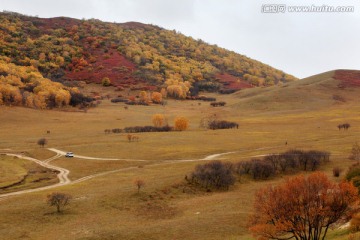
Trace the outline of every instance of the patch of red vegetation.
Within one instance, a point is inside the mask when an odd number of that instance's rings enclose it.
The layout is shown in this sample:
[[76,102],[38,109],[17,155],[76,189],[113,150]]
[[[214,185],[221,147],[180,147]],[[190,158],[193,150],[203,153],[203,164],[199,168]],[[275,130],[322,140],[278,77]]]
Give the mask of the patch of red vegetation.
[[336,70],[333,77],[335,79],[341,81],[341,82],[339,85],[339,87],[343,88],[348,87],[360,87],[360,71],[358,70]]
[[236,77],[227,73],[223,73],[225,74],[216,74],[216,80],[217,78],[219,82],[223,84],[223,88],[226,89],[235,90],[239,90],[247,88],[252,88],[253,86],[245,81],[238,77]]
[[138,79],[133,77],[133,73],[136,69],[136,65],[128,60],[117,51],[111,48],[107,53],[100,49],[95,50],[91,51],[91,58],[94,60],[89,59],[85,59],[89,65],[78,68],[72,69],[66,72],[65,78],[68,80],[79,80],[84,81],[88,83],[101,83],[102,79],[106,77],[110,79],[111,83],[115,86],[126,87],[138,84],[141,81]]
[[39,28],[40,32],[45,32],[46,34],[49,30],[50,32],[54,29],[59,28],[66,29],[67,31],[71,29],[73,26],[78,25],[82,22],[80,20],[66,17],[56,17],[54,18],[38,18],[34,21],[32,21],[37,28]]

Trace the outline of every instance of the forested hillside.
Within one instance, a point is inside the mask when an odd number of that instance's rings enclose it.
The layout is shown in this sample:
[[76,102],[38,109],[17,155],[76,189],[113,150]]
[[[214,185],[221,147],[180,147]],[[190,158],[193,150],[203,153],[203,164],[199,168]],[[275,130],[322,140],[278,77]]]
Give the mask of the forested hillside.
[[[184,98],[192,93],[196,95],[199,90],[212,91],[226,90],[235,91],[246,87],[261,86],[269,86],[283,82],[288,82],[297,79],[292,76],[247,57],[184,35],[175,31],[166,30],[156,26],[132,22],[123,24],[102,22],[94,19],[86,20],[80,20],[62,17],[49,19],[25,16],[20,14],[9,12],[2,12],[0,16],[0,56],[2,60],[1,65],[23,66],[34,71],[38,71],[46,78],[66,84],[67,81],[80,81],[100,83],[106,79],[108,83],[121,89],[141,86],[146,89],[159,90],[163,88],[167,90],[167,95],[177,98]],[[2,85],[17,86],[7,81],[2,81]]]

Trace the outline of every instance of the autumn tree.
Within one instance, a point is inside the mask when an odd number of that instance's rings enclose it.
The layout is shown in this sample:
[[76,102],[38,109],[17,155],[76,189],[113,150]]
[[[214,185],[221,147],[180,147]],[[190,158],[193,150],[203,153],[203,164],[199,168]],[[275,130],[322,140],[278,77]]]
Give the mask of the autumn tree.
[[134,182],[134,184],[137,188],[138,193],[139,193],[141,188],[145,186],[145,182],[141,179],[136,179]]
[[69,204],[70,201],[72,197],[70,195],[63,193],[57,192],[56,192],[49,194],[47,197],[47,203],[51,206],[55,206],[57,210],[57,211],[59,214],[62,210],[62,208]]
[[144,103],[148,103],[149,99],[148,94],[146,91],[141,91],[139,94],[140,102]]
[[154,92],[151,94],[151,98],[152,102],[157,103],[161,103],[162,101],[162,94],[158,92]]
[[165,118],[163,114],[155,114],[154,116],[153,114],[152,121],[155,127],[160,127],[164,126],[165,122]]
[[174,124],[174,129],[178,131],[183,131],[188,129],[189,125],[189,120],[187,118],[183,117],[177,117],[176,119],[175,117]]
[[44,147],[47,143],[48,142],[47,139],[43,138],[40,138],[37,143],[39,145],[42,147]]
[[250,230],[261,239],[280,239],[313,240],[325,239],[328,229],[342,218],[350,215],[352,206],[359,198],[357,188],[348,182],[332,183],[324,173],[316,172],[306,177],[303,175],[291,178],[284,183],[277,186],[266,187],[258,191],[255,196],[254,209],[255,212],[252,217]]

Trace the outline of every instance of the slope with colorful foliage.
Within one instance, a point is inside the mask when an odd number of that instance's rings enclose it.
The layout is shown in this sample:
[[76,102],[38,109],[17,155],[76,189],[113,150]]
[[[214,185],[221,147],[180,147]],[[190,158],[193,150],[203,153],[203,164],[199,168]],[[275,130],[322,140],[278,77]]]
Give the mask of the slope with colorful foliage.
[[169,79],[176,79],[183,82],[188,81],[192,84],[202,81],[216,82],[216,74],[223,73],[236,77],[255,86],[270,85],[295,80],[295,78],[271,67],[234,52],[183,35],[175,31],[166,30],[156,26],[132,22],[121,24],[102,22],[94,19],[86,20],[80,20],[62,17],[47,19],[26,16],[10,12],[2,12],[0,16],[0,55],[10,57],[15,64],[36,67],[49,78],[65,78],[71,80],[85,79],[92,82],[100,82],[102,77],[108,76],[115,86],[126,82],[130,83],[142,80],[151,85],[163,85]]

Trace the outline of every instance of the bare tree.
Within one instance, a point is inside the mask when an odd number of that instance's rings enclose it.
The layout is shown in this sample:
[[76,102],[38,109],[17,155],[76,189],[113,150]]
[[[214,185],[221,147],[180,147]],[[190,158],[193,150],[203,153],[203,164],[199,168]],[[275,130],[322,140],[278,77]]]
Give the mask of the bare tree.
[[57,210],[58,213],[60,213],[63,207],[64,207],[69,204],[70,201],[72,197],[70,195],[63,193],[57,192],[56,192],[49,194],[47,197],[47,203],[51,206],[55,206]]

